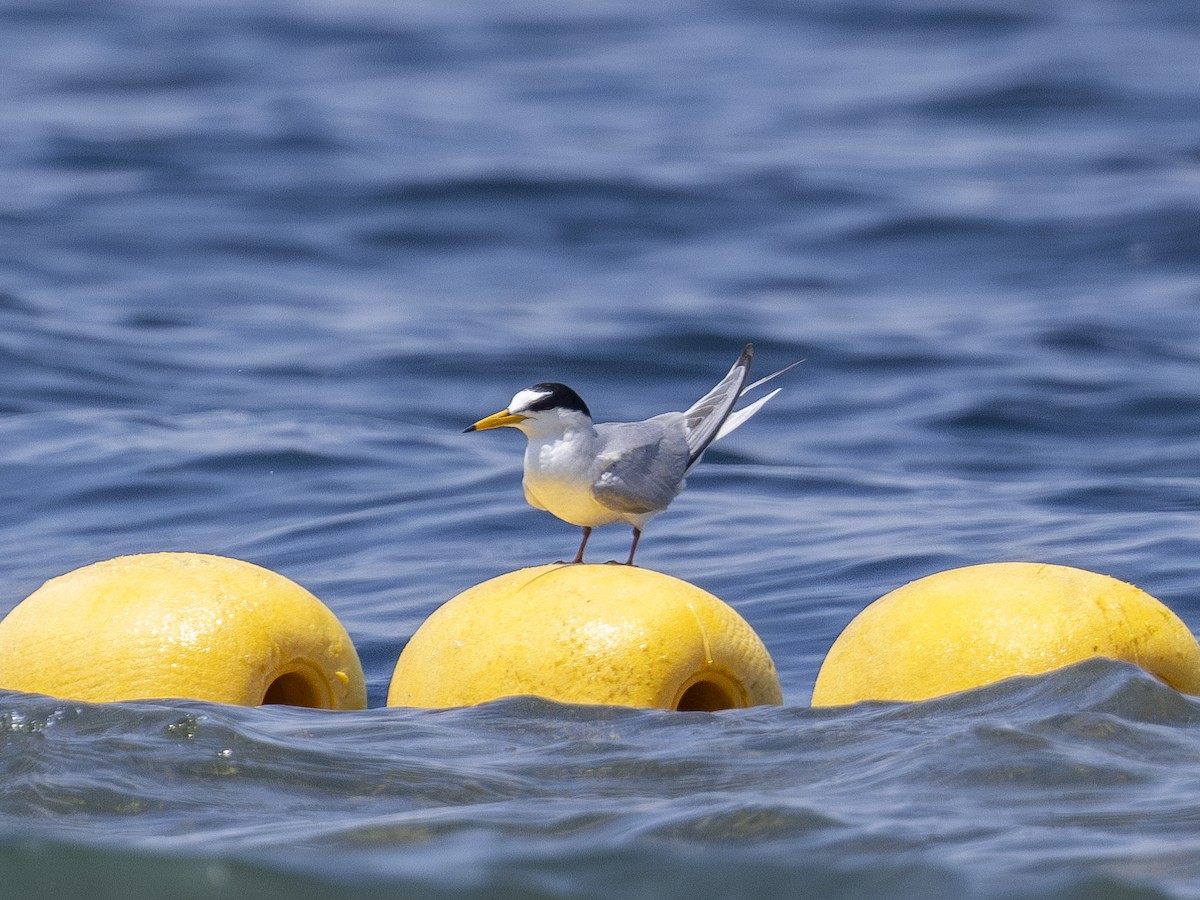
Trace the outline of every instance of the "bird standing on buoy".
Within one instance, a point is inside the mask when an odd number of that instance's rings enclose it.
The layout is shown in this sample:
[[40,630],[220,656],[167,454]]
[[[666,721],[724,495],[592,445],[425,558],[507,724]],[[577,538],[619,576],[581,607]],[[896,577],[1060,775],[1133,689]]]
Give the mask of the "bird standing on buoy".
[[626,565],[632,565],[643,529],[652,518],[666,509],[685,486],[685,480],[711,443],[731,433],[761,409],[780,389],[775,390],[737,412],[733,407],[744,394],[793,367],[787,367],[746,387],[753,350],[748,343],[731,369],[715,387],[685,411],[664,413],[640,422],[594,424],[587,404],[572,388],[560,383],[544,382],[517,392],[507,408],[470,425],[465,433],[507,426],[517,428],[527,436],[523,483],[528,504],[584,529],[582,539],[573,563],[581,563],[592,528],[623,521],[633,527],[633,538]]

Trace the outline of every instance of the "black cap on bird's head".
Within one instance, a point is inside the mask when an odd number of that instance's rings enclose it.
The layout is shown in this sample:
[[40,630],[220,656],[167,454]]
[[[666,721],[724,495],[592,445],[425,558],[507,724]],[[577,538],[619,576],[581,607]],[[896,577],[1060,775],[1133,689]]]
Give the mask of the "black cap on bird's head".
[[590,419],[591,415],[587,405],[573,389],[561,383],[546,382],[537,384],[518,392],[513,398],[508,408],[485,418],[466,428],[467,432],[483,430],[504,426],[519,427],[521,422],[538,417],[539,413],[555,411],[567,411],[579,413]]
[[580,395],[567,385],[554,382],[546,382],[537,384],[519,393],[514,399],[514,407],[519,397],[524,401],[521,411],[530,412],[543,412],[555,409],[570,410],[582,413],[590,418],[590,411]]

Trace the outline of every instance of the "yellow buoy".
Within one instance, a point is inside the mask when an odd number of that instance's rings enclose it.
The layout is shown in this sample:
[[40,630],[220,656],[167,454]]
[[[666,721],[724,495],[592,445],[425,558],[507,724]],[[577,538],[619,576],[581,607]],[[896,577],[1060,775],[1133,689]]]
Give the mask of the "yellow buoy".
[[390,706],[446,707],[476,704],[505,696],[534,695],[563,702],[709,711],[783,702],[775,666],[759,638],[740,615],[718,598],[684,581],[644,568],[608,565],[555,565],[520,570],[486,581],[452,598],[425,621],[404,649],[395,668],[387,701]]
[[117,558],[83,567],[47,582],[11,611],[0,625],[0,687],[90,702],[155,698],[190,698],[244,705],[275,703],[330,709],[360,709],[366,706],[365,684],[359,659],[349,636],[330,610],[308,591],[277,573],[240,560],[193,553],[151,553]]
[[907,584],[877,600],[858,615],[834,642],[817,676],[812,703],[817,707],[871,700],[918,700],[960,691],[1013,676],[1038,674],[1091,657],[1106,657],[1133,663],[1180,691],[1200,695],[1200,646],[1185,624],[1163,604],[1140,589],[1111,577],[1071,567],[1032,563],[1011,562],[976,565],[938,573]]

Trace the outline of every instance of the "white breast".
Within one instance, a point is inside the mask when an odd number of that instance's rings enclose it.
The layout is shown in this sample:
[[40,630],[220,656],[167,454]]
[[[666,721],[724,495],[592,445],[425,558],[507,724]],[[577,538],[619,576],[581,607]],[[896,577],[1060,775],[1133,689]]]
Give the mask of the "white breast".
[[531,503],[574,525],[590,527],[622,521],[622,516],[600,505],[592,498],[592,489],[597,473],[595,432],[589,428],[585,430],[573,430],[548,438],[530,437],[524,459],[524,488]]

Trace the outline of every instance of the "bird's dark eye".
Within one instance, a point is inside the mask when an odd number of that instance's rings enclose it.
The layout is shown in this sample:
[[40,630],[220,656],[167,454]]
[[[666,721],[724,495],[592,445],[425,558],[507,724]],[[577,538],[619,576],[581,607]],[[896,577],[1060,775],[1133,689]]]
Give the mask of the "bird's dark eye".
[[560,383],[539,383],[529,390],[543,394],[526,408],[531,412],[543,412],[553,409],[574,410],[590,417],[590,412],[587,406],[580,396],[572,388]]

